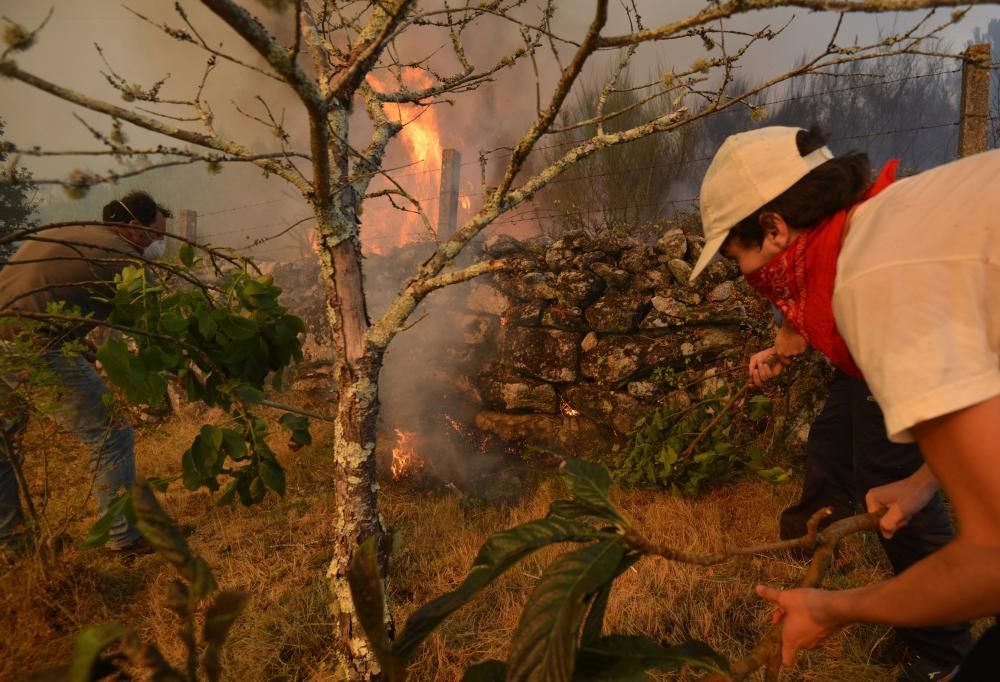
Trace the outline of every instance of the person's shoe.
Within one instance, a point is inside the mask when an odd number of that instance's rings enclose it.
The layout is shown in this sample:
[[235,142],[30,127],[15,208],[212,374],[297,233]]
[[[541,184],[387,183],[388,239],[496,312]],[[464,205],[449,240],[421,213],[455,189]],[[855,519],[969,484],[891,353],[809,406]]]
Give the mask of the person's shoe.
[[948,682],[954,678],[958,671],[958,666],[949,667],[941,665],[908,650],[904,654],[900,663],[901,671],[896,682]]
[[125,560],[131,560],[139,556],[153,554],[157,550],[144,538],[141,537],[131,544],[120,548],[108,548],[109,552]]

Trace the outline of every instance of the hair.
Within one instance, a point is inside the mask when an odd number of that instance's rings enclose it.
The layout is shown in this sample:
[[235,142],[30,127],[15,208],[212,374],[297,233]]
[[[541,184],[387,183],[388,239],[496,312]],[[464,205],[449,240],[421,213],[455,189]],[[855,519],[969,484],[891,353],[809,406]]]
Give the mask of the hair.
[[[736,238],[742,245],[759,247],[763,245],[765,232],[760,220],[762,214],[770,212],[778,213],[791,228],[808,229],[814,227],[824,218],[857,202],[870,185],[871,167],[867,154],[855,151],[829,160],[814,169],[783,193],[738,223],[731,230],[726,240]],[[797,133],[796,142],[799,153],[804,156],[824,146],[828,139],[827,131],[814,124],[808,131],[802,129]]]
[[104,206],[102,210],[102,221],[107,222],[128,223],[136,220],[144,226],[150,227],[155,221],[159,212],[169,219],[173,214],[166,208],[156,203],[148,193],[143,191],[133,191],[119,199],[113,200]]

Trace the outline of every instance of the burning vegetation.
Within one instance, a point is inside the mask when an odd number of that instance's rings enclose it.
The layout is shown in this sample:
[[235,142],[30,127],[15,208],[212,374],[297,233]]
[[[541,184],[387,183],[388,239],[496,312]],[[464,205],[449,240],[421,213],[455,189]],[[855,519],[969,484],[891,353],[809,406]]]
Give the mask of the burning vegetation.
[[392,478],[397,481],[414,475],[422,471],[425,465],[424,461],[417,452],[415,444],[417,433],[395,429],[396,439],[396,444],[392,449],[392,459],[390,467]]

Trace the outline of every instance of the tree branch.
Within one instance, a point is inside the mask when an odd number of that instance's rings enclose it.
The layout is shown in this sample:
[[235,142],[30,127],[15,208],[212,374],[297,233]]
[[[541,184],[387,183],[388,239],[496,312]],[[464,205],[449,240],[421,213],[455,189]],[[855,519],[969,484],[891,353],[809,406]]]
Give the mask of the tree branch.
[[[798,546],[804,549],[812,549],[814,553],[806,572],[797,584],[801,588],[815,588],[820,586],[832,563],[835,548],[840,541],[849,535],[868,530],[877,529],[880,518],[885,514],[884,510],[879,512],[855,515],[835,522],[816,535],[813,542],[805,542]],[[767,632],[747,656],[731,665],[729,675],[712,674],[702,678],[702,682],[741,682],[761,667],[767,666],[767,680],[776,680],[780,667],[783,622],[779,621],[771,626]],[[821,510],[810,519],[810,524],[815,524],[817,515],[823,512],[830,512],[829,507]],[[790,542],[806,540],[801,538]]]
[[[80,93],[47,81],[21,69],[13,61],[2,61],[0,65],[0,75],[15,79],[64,100],[91,110],[126,121],[152,132],[200,146],[217,150],[238,157],[247,158],[255,156],[250,150],[235,142],[224,139],[214,135],[207,135],[172,126],[157,120],[105,102],[93,99]],[[311,191],[310,187],[281,164],[269,159],[257,159],[251,162],[267,171],[276,174],[294,185],[305,195]]]
[[519,143],[512,154],[504,176],[493,196],[489,199],[490,203],[499,204],[504,201],[505,196],[528,155],[541,135],[548,129],[558,113],[573,84],[581,72],[585,63],[598,46],[599,35],[607,20],[607,0],[598,0],[595,15],[581,44],[569,66],[563,71],[546,111],[535,122],[532,127]]
[[321,98],[315,84],[301,69],[288,51],[275,40],[255,17],[231,0],[202,0],[202,3],[241,36],[295,91],[310,110],[319,108]]
[[[434,290],[473,279],[487,273],[496,272],[508,267],[509,263],[502,259],[478,262],[465,268],[414,282],[407,286],[403,296],[412,297],[413,307]],[[398,333],[407,328],[405,323],[410,313],[404,309],[391,308],[382,318],[368,329],[367,341],[380,349],[386,349],[389,343]]]
[[797,7],[817,11],[874,13],[896,11],[907,11],[940,7],[963,7],[980,4],[994,4],[986,0],[731,0],[723,3],[715,4],[694,15],[650,29],[627,34],[600,38],[597,42],[598,49],[621,47],[646,42],[670,38],[690,29],[739,14],[781,7]]
[[350,101],[361,82],[370,71],[387,43],[387,39],[394,31],[413,4],[414,0],[385,0],[374,5],[370,19],[361,34],[357,45],[351,50],[347,67],[339,73],[330,85],[327,102],[332,103],[337,99],[343,107]]

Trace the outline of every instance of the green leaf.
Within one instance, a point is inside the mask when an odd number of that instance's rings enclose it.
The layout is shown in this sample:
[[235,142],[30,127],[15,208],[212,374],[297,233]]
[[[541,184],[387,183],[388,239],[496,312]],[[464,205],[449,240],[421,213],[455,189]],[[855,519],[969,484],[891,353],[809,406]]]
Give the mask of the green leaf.
[[218,489],[216,478],[219,474],[224,464],[225,456],[222,450],[223,436],[222,429],[211,425],[203,425],[199,434],[193,442],[190,450],[192,464],[200,479],[200,484],[205,486],[214,491]]
[[218,594],[206,611],[203,629],[203,640],[205,644],[205,650],[202,659],[202,665],[210,681],[215,682],[221,677],[221,655],[223,646],[233,623],[249,602],[249,596],[242,592],[226,591]]
[[405,660],[392,651],[385,622],[385,598],[382,580],[380,576],[374,538],[369,538],[357,548],[348,569],[348,580],[353,601],[359,621],[372,647],[372,651],[381,666],[388,681],[402,680],[405,669]]
[[195,464],[194,457],[193,448],[189,448],[182,454],[182,480],[185,488],[192,491],[196,490],[204,484],[205,479]]
[[237,478],[231,481],[217,501],[217,506],[228,506],[234,502],[240,479]]
[[781,485],[786,484],[791,480],[788,472],[780,467],[776,467],[756,470],[756,473],[765,480],[775,485]]
[[462,682],[506,682],[507,678],[506,664],[501,661],[491,659],[475,665],[466,670],[462,678]]
[[267,488],[262,479],[258,476],[250,479],[248,492],[251,503],[257,503],[263,500],[266,495]]
[[129,521],[134,519],[133,503],[131,491],[126,491],[110,502],[106,511],[91,528],[82,544],[85,548],[96,548],[104,545],[108,540],[111,526],[119,516],[124,514]]
[[285,413],[279,419],[279,424],[284,428],[290,431],[293,442],[300,445],[309,445],[313,442],[309,430],[309,422],[308,418],[290,413]]
[[749,416],[751,420],[758,420],[765,416],[770,415],[773,411],[773,404],[770,398],[763,395],[757,394],[748,399],[751,409]]
[[728,672],[728,662],[708,646],[698,641],[690,641],[677,646],[665,647],[645,636],[612,635],[582,646],[577,659],[577,680],[583,681],[612,680],[647,680],[645,672],[653,670],[663,672],[676,670],[686,664],[708,672]]
[[101,661],[103,651],[129,634],[129,629],[119,623],[107,624],[87,627],[74,639],[71,665],[68,678],[69,682],[89,682],[99,677],[95,673],[95,669]]
[[187,320],[176,313],[172,312],[167,312],[159,317],[159,323],[160,329],[168,335],[173,336],[178,336],[184,333],[187,328],[188,324]]
[[568,458],[561,472],[575,501],[581,502],[593,508],[602,510],[606,518],[622,525],[627,525],[626,521],[610,501],[608,493],[611,485],[611,475],[603,465],[574,458]]
[[233,429],[226,428],[222,428],[222,451],[230,458],[235,461],[239,461],[247,456],[246,442],[242,433]]
[[256,336],[259,330],[258,326],[253,320],[235,315],[224,317],[220,324],[221,330],[230,338],[236,340],[245,340],[250,339]]
[[96,354],[97,359],[101,364],[112,382],[123,387],[132,385],[129,358],[129,351],[124,341],[114,338],[110,338],[101,345]]
[[247,507],[251,506],[254,502],[253,498],[250,491],[251,480],[251,476],[247,474],[239,475],[236,488],[241,504]]
[[613,577],[625,553],[625,546],[621,538],[591,544],[575,551],[561,555],[548,566],[529,598],[512,638],[508,658],[508,681],[513,682],[526,682],[530,680],[572,680],[578,639],[585,612],[587,597],[603,588]]
[[196,314],[197,327],[199,334],[206,339],[212,339],[218,328],[217,324],[210,313],[206,310],[202,309]]
[[194,249],[191,244],[184,242],[180,247],[178,251],[178,258],[185,267],[190,268],[194,265],[195,257]]
[[232,391],[244,402],[251,405],[260,404],[264,399],[264,393],[259,389],[247,384],[243,384],[236,386]]
[[203,598],[215,590],[217,586],[210,568],[207,563],[200,557],[194,557],[190,563],[180,568],[180,571],[189,582],[191,586],[191,593],[193,598],[198,600]]
[[393,651],[404,659],[409,659],[427,636],[449,615],[467,603],[481,590],[519,561],[542,547],[558,542],[585,542],[610,537],[587,524],[561,518],[550,518],[529,522],[490,536],[478,552],[468,576],[458,588],[437,598],[421,607],[409,617],[402,632],[393,644]]
[[145,539],[190,582],[192,596],[196,599],[200,599],[215,589],[215,582],[210,570],[202,559],[193,555],[175,521],[163,510],[150,487],[141,481],[132,488],[136,518],[136,527]]
[[607,510],[574,500],[557,500],[551,503],[548,514],[551,516],[557,516],[568,519],[574,519],[584,517],[591,517],[616,522],[617,518],[607,512]]
[[102,546],[107,542],[110,536],[110,528],[117,515],[109,509],[106,513],[99,518],[89,530],[87,536],[82,543],[82,546],[86,548],[94,548]]
[[582,645],[597,641],[601,637],[605,612],[610,595],[615,579],[631,567],[645,555],[638,553],[633,553],[625,556],[620,563],[613,579],[606,584],[593,598],[583,627],[581,638]]
[[284,471],[281,466],[277,462],[266,459],[261,459],[260,464],[260,478],[267,487],[276,492],[282,497],[285,493],[285,476]]

